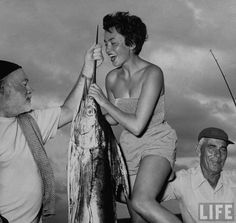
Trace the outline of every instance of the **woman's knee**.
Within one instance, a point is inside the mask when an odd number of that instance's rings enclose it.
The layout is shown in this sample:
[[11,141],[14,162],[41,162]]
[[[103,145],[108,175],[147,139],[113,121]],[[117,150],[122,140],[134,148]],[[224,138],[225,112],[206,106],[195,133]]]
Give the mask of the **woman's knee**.
[[150,210],[153,205],[158,205],[156,200],[154,198],[150,198],[143,196],[133,196],[131,200],[131,205],[135,212],[140,213],[138,214],[145,215]]
[[133,210],[138,213],[142,213],[143,211],[143,204],[141,200],[136,198],[132,198],[130,203]]

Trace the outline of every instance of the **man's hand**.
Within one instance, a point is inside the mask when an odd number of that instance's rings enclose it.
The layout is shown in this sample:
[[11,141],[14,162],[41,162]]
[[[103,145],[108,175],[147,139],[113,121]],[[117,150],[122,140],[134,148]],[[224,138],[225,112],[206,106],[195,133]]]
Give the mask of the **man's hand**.
[[104,59],[103,56],[102,52],[102,48],[101,44],[95,44],[90,48],[88,49],[85,55],[83,68],[82,70],[82,74],[86,76],[88,78],[92,78],[92,77],[94,70],[94,62],[96,59],[97,63],[97,67],[99,67],[102,63]]
[[[74,87],[69,94],[61,107],[61,112],[59,124],[58,126],[59,128],[70,122],[71,122],[75,110],[78,104],[81,100],[83,95],[84,89],[84,85],[87,84],[89,85],[90,82],[94,72],[94,61],[97,60],[97,66],[100,66],[103,61],[102,48],[100,44],[99,44],[94,45],[88,49],[85,55],[83,68],[82,69],[79,77]],[[89,79],[85,82],[84,78],[81,78],[83,74],[85,76]]]

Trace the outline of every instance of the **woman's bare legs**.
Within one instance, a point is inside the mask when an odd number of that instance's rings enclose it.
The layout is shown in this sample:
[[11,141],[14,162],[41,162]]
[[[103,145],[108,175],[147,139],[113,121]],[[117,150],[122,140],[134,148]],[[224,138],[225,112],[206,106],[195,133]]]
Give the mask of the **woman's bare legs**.
[[131,222],[134,223],[148,223],[147,221],[142,218],[138,213],[137,215],[137,211],[136,213],[134,209],[132,209],[132,207],[131,200],[129,200],[127,201],[127,205],[129,212],[129,213],[131,217]]
[[171,171],[171,167],[169,161],[162,157],[154,155],[150,155],[142,159],[135,182],[132,193],[131,201],[127,202],[131,217],[133,223],[181,223],[181,221],[174,215],[166,209],[159,204],[156,199],[157,195],[160,193],[165,182]]
[[[128,209],[132,222],[133,223],[147,223],[147,221],[145,220],[133,210],[132,206],[131,201],[130,199],[125,199],[125,196],[123,194],[122,198],[126,200],[125,201],[126,205],[127,205]],[[136,175],[132,175],[134,176],[130,176],[130,180],[131,188],[132,189],[134,185],[136,177]]]

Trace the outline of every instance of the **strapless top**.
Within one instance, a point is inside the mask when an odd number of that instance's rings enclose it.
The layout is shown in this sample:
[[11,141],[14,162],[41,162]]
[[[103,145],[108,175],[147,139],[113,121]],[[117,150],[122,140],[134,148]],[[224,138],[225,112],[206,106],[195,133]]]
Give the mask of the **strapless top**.
[[[171,166],[173,167],[175,154],[175,145],[177,137],[175,131],[169,125],[165,120],[164,95],[161,95],[154,109],[149,121],[142,134],[138,136],[131,133],[131,132],[124,128],[121,133],[119,142],[124,153],[129,171],[129,175],[136,175],[138,171],[140,164],[140,160],[144,157],[148,155],[157,155],[165,158],[169,161]],[[135,114],[138,103],[138,98],[117,98],[113,103],[121,110],[127,113]]]
[[[121,110],[127,113],[129,113],[134,114],[136,111],[138,103],[138,98],[116,98],[114,102],[114,106],[115,105]],[[164,100],[164,95],[161,95],[155,108],[153,112],[152,116],[150,120],[149,127],[159,124],[163,122],[164,122],[165,117]]]

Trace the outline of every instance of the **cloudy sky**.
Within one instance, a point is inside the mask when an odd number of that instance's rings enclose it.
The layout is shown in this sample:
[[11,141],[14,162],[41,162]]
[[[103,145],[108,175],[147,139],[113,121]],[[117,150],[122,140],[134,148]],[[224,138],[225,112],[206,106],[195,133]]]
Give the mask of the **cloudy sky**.
[[[236,95],[236,28],[236,5],[235,0],[144,0],[69,0],[0,0],[0,58],[15,61],[23,66],[30,79],[30,83],[34,89],[33,103],[35,107],[42,107],[53,106],[61,104],[74,84],[82,65],[84,52],[95,41],[96,25],[102,26],[102,19],[105,14],[120,10],[128,11],[141,17],[147,25],[149,38],[145,44],[141,53],[142,57],[160,66],[163,70],[165,76],[166,92],[166,117],[169,123],[176,129],[178,136],[177,168],[185,168],[192,165],[197,159],[194,149],[199,131],[205,127],[214,126],[222,128],[229,133],[231,139],[236,141],[236,109],[218,68],[209,50],[212,49],[228,81],[234,95]],[[57,182],[57,216],[50,222],[66,222],[66,172],[67,154],[70,126],[58,131],[57,137],[47,144],[48,154],[52,160]],[[104,79],[107,72],[112,68],[107,57],[105,57],[105,62],[98,71],[98,83],[104,90]],[[228,162],[226,168],[235,168],[236,146],[230,146]],[[103,43],[103,31],[100,27],[100,42]]]

